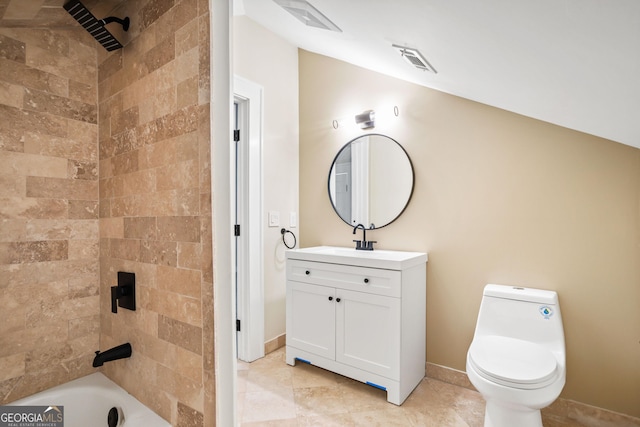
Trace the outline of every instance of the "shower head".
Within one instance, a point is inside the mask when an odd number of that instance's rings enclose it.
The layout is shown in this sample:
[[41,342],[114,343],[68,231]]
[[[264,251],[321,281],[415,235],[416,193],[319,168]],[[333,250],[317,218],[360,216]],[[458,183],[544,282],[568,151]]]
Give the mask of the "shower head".
[[110,17],[100,20],[96,19],[94,15],[78,0],[70,0],[63,6],[66,11],[92,35],[107,51],[111,51],[119,49],[123,47],[121,43],[105,28],[105,25],[112,22],[117,22],[123,26],[124,31],[128,30],[130,21],[128,17],[122,19],[114,17]]

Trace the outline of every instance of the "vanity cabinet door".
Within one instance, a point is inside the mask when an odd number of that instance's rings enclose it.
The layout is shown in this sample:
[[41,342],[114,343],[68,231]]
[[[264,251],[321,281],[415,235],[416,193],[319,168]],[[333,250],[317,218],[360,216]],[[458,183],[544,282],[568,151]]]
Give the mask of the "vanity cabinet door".
[[376,374],[395,380],[399,380],[400,348],[401,308],[400,299],[372,294],[338,289],[336,293],[336,361]]
[[286,325],[287,333],[287,345],[330,359],[335,359],[335,289],[330,287],[314,285],[312,284],[289,281],[287,285]]

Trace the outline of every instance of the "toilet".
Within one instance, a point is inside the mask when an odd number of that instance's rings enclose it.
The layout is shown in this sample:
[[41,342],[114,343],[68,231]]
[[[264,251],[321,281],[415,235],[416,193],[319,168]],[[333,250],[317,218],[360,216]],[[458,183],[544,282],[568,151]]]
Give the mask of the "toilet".
[[484,289],[473,340],[467,354],[466,370],[469,379],[486,401],[484,427],[542,427],[540,410],[556,400],[564,386],[566,374],[564,333],[557,293],[552,291],[492,284],[487,284]]

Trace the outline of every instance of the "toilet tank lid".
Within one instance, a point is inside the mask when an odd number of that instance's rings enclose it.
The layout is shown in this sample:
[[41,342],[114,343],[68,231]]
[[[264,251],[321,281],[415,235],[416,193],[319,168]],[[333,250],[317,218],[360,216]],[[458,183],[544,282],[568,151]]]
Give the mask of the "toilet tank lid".
[[507,299],[554,305],[558,303],[557,293],[553,291],[513,286],[491,284],[487,284],[484,289],[483,295],[488,296]]

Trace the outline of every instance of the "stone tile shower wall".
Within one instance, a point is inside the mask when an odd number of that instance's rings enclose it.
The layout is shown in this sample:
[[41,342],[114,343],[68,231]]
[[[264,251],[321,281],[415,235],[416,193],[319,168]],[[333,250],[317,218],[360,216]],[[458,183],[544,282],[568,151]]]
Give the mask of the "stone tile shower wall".
[[[104,364],[104,372],[145,404],[176,426],[212,426],[215,422],[213,359],[213,287],[212,282],[209,99],[209,23],[208,2],[196,0],[122,2],[122,9],[114,12],[116,16],[130,16],[133,26],[125,37],[125,48],[111,53],[98,51],[100,193],[100,277],[101,349],[128,342],[132,343],[132,358]],[[110,287],[115,285],[118,270],[136,273],[137,308],[135,312],[120,308],[117,314],[111,314]]]
[[[213,303],[210,194],[209,67],[209,2],[202,0],[127,1],[113,15],[132,17],[132,26],[128,34],[115,33],[126,45],[124,50],[108,54],[82,29],[0,28],[0,310],[0,404],[5,403],[95,371],[91,364],[95,351],[128,341],[133,345],[133,358],[107,363],[102,371],[176,426],[215,425],[215,406],[213,360]],[[110,313],[109,287],[115,284],[117,271],[135,271],[138,282],[138,311]]]
[[16,28],[0,28],[0,405],[93,372],[91,365],[93,353],[99,346],[98,205],[98,156],[97,59],[95,41],[82,30],[74,31]]

